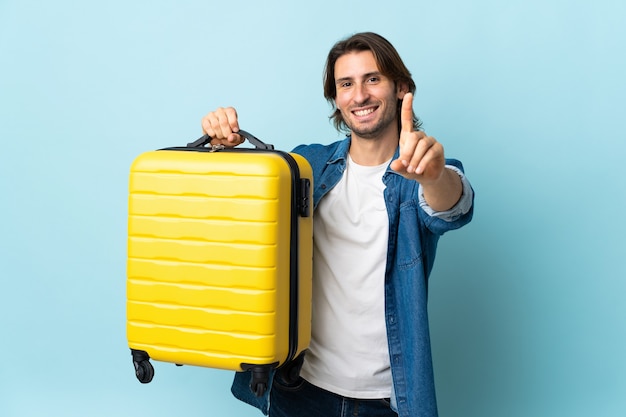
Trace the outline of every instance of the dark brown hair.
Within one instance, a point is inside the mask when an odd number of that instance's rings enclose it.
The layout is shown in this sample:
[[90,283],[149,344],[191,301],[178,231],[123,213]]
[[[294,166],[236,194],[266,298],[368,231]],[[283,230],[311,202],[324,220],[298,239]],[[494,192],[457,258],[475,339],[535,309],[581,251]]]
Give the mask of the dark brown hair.
[[[369,32],[355,34],[336,43],[329,52],[324,71],[324,96],[334,109],[333,113],[330,117],[338,131],[349,131],[340,112],[336,107],[335,100],[337,94],[335,80],[335,64],[340,57],[348,53],[356,51],[371,51],[381,73],[394,82],[396,86],[400,83],[404,83],[409,87],[409,92],[414,93],[417,87],[411,76],[410,72],[405,65],[393,45],[383,37],[375,33]],[[420,129],[421,122],[413,112],[413,124],[415,129]],[[398,129],[400,132],[401,124],[400,113],[402,100],[398,99]]]

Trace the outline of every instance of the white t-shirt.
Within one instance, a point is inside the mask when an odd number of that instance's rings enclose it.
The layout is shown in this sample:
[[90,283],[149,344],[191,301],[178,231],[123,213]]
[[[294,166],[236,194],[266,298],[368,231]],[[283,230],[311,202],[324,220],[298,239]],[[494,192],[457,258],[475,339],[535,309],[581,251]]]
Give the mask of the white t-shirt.
[[312,341],[301,372],[302,377],[314,385],[343,396],[355,398],[390,398],[392,384],[385,319],[384,285],[388,239],[388,218],[383,193],[385,187],[381,179],[390,161],[378,166],[359,166],[348,157],[347,168],[339,183],[319,202],[314,219],[313,299]]

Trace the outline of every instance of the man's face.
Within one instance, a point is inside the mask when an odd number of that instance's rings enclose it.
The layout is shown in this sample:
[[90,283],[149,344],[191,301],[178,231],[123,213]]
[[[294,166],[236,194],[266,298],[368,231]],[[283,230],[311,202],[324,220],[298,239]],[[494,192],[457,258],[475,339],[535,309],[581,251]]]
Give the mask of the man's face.
[[403,97],[406,91],[400,91],[392,80],[381,74],[371,51],[356,51],[344,55],[338,58],[335,64],[335,80],[337,93],[335,100],[336,107],[341,113],[346,124],[356,136],[366,139],[374,139],[389,134],[398,135],[397,126],[397,100]]

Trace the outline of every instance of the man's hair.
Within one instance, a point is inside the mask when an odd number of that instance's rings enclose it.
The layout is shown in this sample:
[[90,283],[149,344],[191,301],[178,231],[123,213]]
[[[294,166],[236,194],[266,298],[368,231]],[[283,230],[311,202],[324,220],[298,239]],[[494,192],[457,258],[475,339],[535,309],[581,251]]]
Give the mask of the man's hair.
[[[381,73],[394,82],[396,86],[400,83],[405,83],[411,93],[415,92],[416,86],[408,69],[404,64],[397,51],[391,43],[383,37],[375,33],[369,32],[355,34],[345,39],[339,41],[333,46],[328,55],[324,72],[324,95],[334,110],[330,118],[337,130],[347,132],[349,129],[335,103],[337,93],[335,79],[335,63],[341,56],[352,52],[371,51]],[[402,101],[400,98],[397,103],[398,111],[398,132],[401,128],[401,121],[400,114]],[[420,129],[421,122],[413,112],[413,124],[415,129]]]

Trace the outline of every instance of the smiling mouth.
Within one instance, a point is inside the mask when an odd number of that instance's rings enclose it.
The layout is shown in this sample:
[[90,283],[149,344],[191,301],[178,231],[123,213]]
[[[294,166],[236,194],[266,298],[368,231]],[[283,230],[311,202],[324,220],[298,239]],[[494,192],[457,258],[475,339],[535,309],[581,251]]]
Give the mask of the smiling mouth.
[[369,108],[352,111],[354,112],[352,113],[359,117],[367,116],[368,115],[372,113],[376,110],[376,107],[371,107]]

